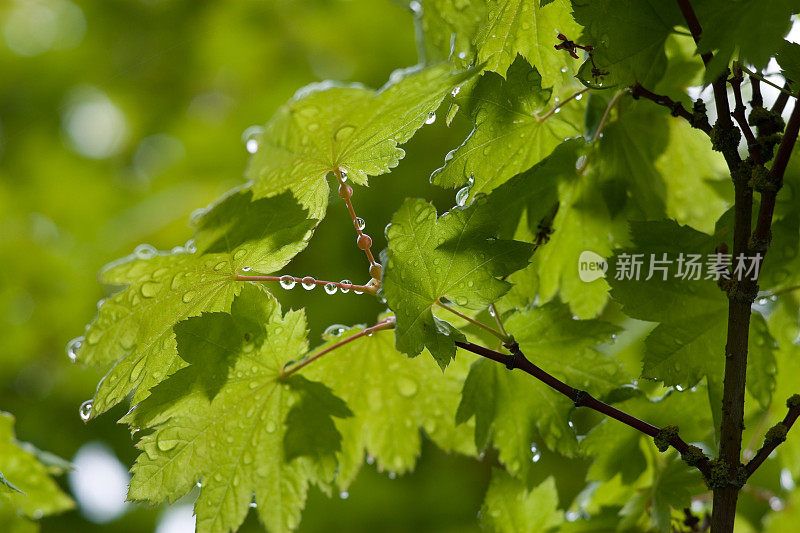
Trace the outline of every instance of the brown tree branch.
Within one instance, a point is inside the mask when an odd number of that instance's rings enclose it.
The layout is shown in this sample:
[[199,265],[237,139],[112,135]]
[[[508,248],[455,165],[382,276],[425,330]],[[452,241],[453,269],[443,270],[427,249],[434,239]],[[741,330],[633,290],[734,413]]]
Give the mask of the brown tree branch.
[[[727,482],[714,480],[711,530],[717,533],[733,533],[740,484],[736,483],[741,453],[747,362],[751,302],[757,292],[755,281],[745,280],[729,291],[729,299],[722,410],[723,415],[720,430],[720,446],[717,463],[722,471],[727,473]],[[735,203],[733,257],[749,253],[753,195],[748,176],[741,169],[742,163],[738,151],[739,131],[732,123],[727,94],[726,75],[716,77],[712,85],[718,118],[711,134],[713,148],[722,152],[734,182]],[[702,29],[689,0],[676,0],[697,45],[701,42]],[[712,59],[712,54],[708,51],[701,56],[707,69]]]
[[751,75],[749,77],[751,88],[751,99],[750,101],[751,107],[763,107],[763,99],[761,91],[760,82],[759,78],[755,76]]
[[711,126],[706,115],[697,116],[685,109],[682,103],[674,101],[670,97],[653,93],[637,83],[637,84],[631,87],[631,96],[635,99],[644,98],[652,101],[657,104],[668,108],[673,116],[681,117],[688,121],[690,125],[702,131],[708,135],[711,131]]
[[788,82],[783,86],[786,91],[780,91],[771,109],[771,111],[778,114],[782,113],[788,101],[789,96],[790,86]]
[[788,412],[782,421],[770,429],[766,434],[764,444],[755,455],[752,460],[745,465],[745,479],[749,479],[767,458],[781,443],[785,441],[787,433],[800,415],[800,395],[795,394],[787,400]]
[[793,149],[797,141],[800,130],[800,106],[796,103],[788,122],[769,174],[770,179],[761,192],[761,202],[754,232],[752,238],[752,244],[755,251],[765,254],[771,238],[771,225],[778,191],[782,185],[784,175]]
[[762,164],[763,160],[760,149],[758,145],[754,134],[748,122],[746,114],[746,108],[743,101],[741,90],[741,85],[744,79],[743,73],[738,66],[734,66],[732,77],[728,80],[730,83],[734,97],[735,106],[731,114],[738,124],[744,136],[747,143],[748,149],[756,164]]
[[512,353],[506,354],[469,342],[455,341],[456,346],[504,365],[510,370],[517,368],[528,374],[572,400],[576,407],[587,407],[612,418],[657,440],[663,439],[675,448],[689,464],[695,466],[706,476],[710,476],[710,463],[707,457],[696,447],[690,445],[680,438],[675,427],[658,428],[595,398],[587,392],[573,387],[559,380],[533,363],[520,351],[519,346],[515,343],[506,346]]

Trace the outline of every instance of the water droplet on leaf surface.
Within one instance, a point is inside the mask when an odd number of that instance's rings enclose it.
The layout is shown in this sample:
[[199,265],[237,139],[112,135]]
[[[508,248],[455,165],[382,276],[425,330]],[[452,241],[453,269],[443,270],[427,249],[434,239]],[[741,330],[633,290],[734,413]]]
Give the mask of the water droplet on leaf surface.
[[84,336],[80,336],[73,339],[67,344],[66,348],[66,352],[70,362],[75,363],[77,359],[77,355],[84,341]]
[[87,400],[81,404],[79,411],[80,417],[82,421],[87,422],[90,418],[93,405],[93,400]]

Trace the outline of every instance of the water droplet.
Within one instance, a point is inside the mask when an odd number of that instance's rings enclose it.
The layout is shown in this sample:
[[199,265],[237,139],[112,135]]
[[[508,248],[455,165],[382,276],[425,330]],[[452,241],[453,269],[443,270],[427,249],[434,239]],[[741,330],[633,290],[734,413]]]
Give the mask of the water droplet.
[[578,94],[575,98],[575,100],[581,100],[583,98],[583,94]]
[[147,281],[142,284],[140,291],[143,297],[147,298],[151,298],[155,296],[160,288],[160,284],[155,282]]
[[469,196],[469,191],[470,191],[469,187],[463,187],[457,192],[455,197],[456,203],[459,207],[463,207],[466,203]]
[[249,505],[250,508],[257,508],[257,503],[255,502],[251,502]]
[[245,266],[241,268],[241,272],[247,272],[251,271],[251,267],[249,266]]
[[428,113],[428,116],[426,120],[425,119],[425,124],[430,124],[434,123],[436,119],[436,115],[435,112],[432,111]]
[[375,459],[373,456],[369,455],[367,455],[366,459],[366,463],[370,465],[372,465],[375,463]]
[[488,312],[490,316],[495,317],[496,315],[495,309],[493,305],[488,308]]
[[242,140],[244,143],[247,150],[251,155],[257,152],[259,147],[258,138],[264,131],[261,126],[253,126],[246,128],[242,135]]
[[456,97],[460,92],[461,88],[461,86],[457,86],[452,90],[451,95],[452,97]]
[[176,434],[176,430],[169,430],[165,429],[158,433],[156,438],[156,442],[157,446],[161,451],[166,452],[174,448],[179,444],[179,440]]
[[338,337],[342,335],[347,329],[347,327],[339,324],[334,324],[327,327],[323,333],[323,337]]
[[341,491],[339,495],[341,499],[345,499],[349,498],[349,492],[345,490],[343,491]]
[[75,363],[77,359],[78,352],[81,347],[84,340],[84,336],[80,336],[73,339],[67,344],[66,348],[66,352],[70,362]]
[[389,472],[388,477],[393,480],[396,479],[397,475],[397,473],[395,472]]
[[356,128],[352,125],[344,125],[337,130],[334,135],[334,141],[341,142],[347,139],[352,135]]
[[281,287],[287,290],[293,289],[296,284],[296,280],[292,276],[288,275],[284,275],[280,277],[280,283]]
[[411,397],[415,395],[418,390],[418,386],[416,382],[406,377],[398,377],[397,386],[398,390],[400,394],[406,397]]
[[194,239],[189,239],[184,246],[185,249],[187,253],[193,254],[197,251],[197,247],[195,242]]
[[359,230],[364,230],[365,228],[365,222],[362,218],[358,217],[357,216],[354,223],[355,227]]
[[330,295],[333,295],[337,292],[338,288],[334,283],[330,282],[326,284],[325,284],[324,288],[326,293]]
[[312,290],[316,286],[314,277],[309,276],[305,276],[307,277],[302,278],[301,282],[304,289],[307,290]]
[[342,168],[339,169],[340,175],[340,179],[342,183],[346,182],[348,178],[348,173],[346,169]]
[[554,109],[554,114],[556,114],[560,113],[562,108],[561,107]]
[[188,291],[183,295],[182,300],[184,303],[188,303],[192,301],[196,295],[197,294],[193,291]]
[[93,405],[93,400],[87,400],[81,404],[79,411],[80,416],[81,420],[85,423],[90,419]]
[[541,455],[535,443],[531,444],[532,462],[536,463],[541,459]]
[[268,433],[272,433],[275,432],[276,428],[276,424],[271,420],[266,423],[266,424],[265,428]]
[[563,67],[559,70],[563,73],[566,73],[568,69],[565,67]]
[[343,294],[346,293],[350,292],[350,286],[352,285],[352,281],[348,279],[344,279],[340,281],[340,289]]
[[139,244],[134,250],[134,254],[137,258],[142,259],[149,259],[153,257],[157,254],[157,250],[151,245],[147,244]]
[[129,378],[131,382],[135,382],[139,377],[145,365],[145,357],[141,357],[134,365],[132,369],[130,374],[130,378]]

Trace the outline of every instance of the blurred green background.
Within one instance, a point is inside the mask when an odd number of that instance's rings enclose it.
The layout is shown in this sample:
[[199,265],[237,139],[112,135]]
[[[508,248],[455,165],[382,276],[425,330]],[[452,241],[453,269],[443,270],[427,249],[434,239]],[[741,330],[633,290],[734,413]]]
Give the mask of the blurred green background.
[[[167,250],[190,239],[189,215],[241,181],[248,155],[241,138],[246,127],[262,123],[301,86],[324,79],[361,82],[370,87],[381,87],[392,70],[417,63],[414,24],[408,6],[386,0],[231,1],[145,0],[86,1],[48,0],[1,0],[0,5],[0,341],[0,409],[17,415],[17,437],[75,462],[76,470],[58,480],[79,504],[76,511],[42,520],[42,531],[151,531],[178,533],[191,524],[189,506],[153,508],[122,503],[128,470],[136,455],[130,434],[115,421],[125,412],[120,408],[85,426],[77,415],[81,402],[92,397],[100,372],[70,363],[64,351],[68,340],[81,334],[103,293],[95,275],[105,263],[129,253],[142,242]],[[476,518],[492,462],[447,456],[428,445],[416,474],[393,480],[367,467],[344,500],[313,492],[303,521],[303,531],[470,531],[476,529]],[[430,187],[427,176],[468,133],[468,124],[458,121],[448,129],[441,120],[424,128],[405,148],[409,154],[392,174],[373,179],[372,189],[358,188],[353,201],[379,251],[386,245],[383,229],[404,196],[433,198],[441,209],[453,204],[453,192]],[[310,247],[289,266],[291,273],[363,282],[368,279],[364,257],[355,249],[352,229],[342,202],[333,197],[328,217],[320,226]],[[308,307],[313,343],[328,323],[372,323],[381,306],[366,296],[361,305],[340,305],[350,296],[276,289],[287,307]],[[261,530],[252,515],[242,531]]]

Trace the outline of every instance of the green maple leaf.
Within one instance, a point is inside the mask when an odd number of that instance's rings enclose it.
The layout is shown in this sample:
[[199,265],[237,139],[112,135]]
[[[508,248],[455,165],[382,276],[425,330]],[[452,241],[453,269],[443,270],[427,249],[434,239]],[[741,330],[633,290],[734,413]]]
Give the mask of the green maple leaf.
[[665,42],[675,26],[683,23],[683,19],[676,3],[657,0],[572,0],[575,20],[584,28],[579,43],[594,46],[593,56],[596,67],[605,73],[600,81],[591,74],[592,64],[587,58],[578,74],[579,78],[590,86],[617,86],[621,88],[638,82],[647,87],[652,87],[663,75],[666,63],[664,48]]
[[791,80],[794,86],[793,89],[797,93],[797,83],[800,83],[800,44],[784,40],[781,44],[775,57],[780,65],[782,70],[782,74],[787,80]]
[[[287,358],[297,358],[307,351],[305,313],[290,311],[283,315],[277,302],[269,294],[253,285],[246,285],[231,306],[231,313],[212,312],[180,322],[175,328],[181,357],[192,363],[157,386],[124,420],[136,427],[154,429],[136,444],[143,452],[134,464],[129,496],[133,500],[172,501],[192,490],[198,481],[203,482],[195,507],[198,532],[234,531],[244,519],[254,498],[258,506],[257,515],[270,531],[290,531],[297,526],[310,481],[327,482],[333,475],[333,454],[340,449],[340,437],[330,417],[350,416],[348,407],[325,386],[298,376],[284,377],[280,371]],[[216,358],[225,360],[226,372],[221,372]],[[208,383],[215,383],[211,395]]]
[[246,265],[257,271],[269,273],[280,269],[305,246],[314,223],[289,193],[252,202],[250,190],[235,192],[210,208],[198,221],[194,254],[187,251],[164,253],[147,248],[108,266],[101,275],[101,282],[114,288],[124,287],[103,302],[95,319],[89,326],[77,357],[84,363],[103,367],[113,366],[100,383],[94,399],[91,415],[96,416],[121,401],[131,392],[133,404],[144,398],[150,388],[185,364],[176,355],[173,325],[183,319],[209,311],[226,311],[243,283],[234,279],[235,274]]
[[[500,460],[511,474],[525,476],[531,467],[531,445],[538,438],[542,438],[547,447],[565,455],[572,455],[578,447],[574,432],[568,423],[573,404],[569,399],[522,372],[510,372],[501,365],[483,358],[474,363],[465,382],[456,420],[461,423],[475,416],[475,441],[478,448],[483,450],[491,435],[494,445],[498,448]],[[625,381],[625,376],[615,361],[593,349],[595,345],[608,341],[619,328],[597,320],[572,320],[568,307],[560,302],[552,302],[543,306],[514,314],[506,321],[505,328],[517,341],[528,359],[565,382],[599,396],[611,391]]]
[[250,161],[246,175],[253,181],[253,191],[257,197],[269,196],[290,189],[313,217],[321,219],[325,214],[329,193],[326,175],[339,168],[346,170],[348,179],[360,185],[368,185],[368,177],[386,173],[396,166],[405,153],[397,146],[404,143],[431,118],[445,96],[457,86],[472,76],[474,71],[454,72],[449,64],[441,64],[430,68],[413,68],[393,73],[388,84],[376,91],[357,85],[339,86],[326,82],[311,85],[299,90],[293,98],[279,109],[266,125],[264,131],[256,139],[259,148]]
[[657,531],[666,533],[672,530],[670,526],[672,522],[671,509],[683,509],[689,506],[693,495],[705,492],[706,488],[699,471],[687,465],[675,456],[665,464],[656,466],[652,483],[637,490],[627,502],[620,512],[623,519],[620,524],[620,528],[628,529],[635,525],[649,511],[651,527]]
[[486,0],[423,0],[414,4],[422,8],[415,11],[420,55],[427,62],[432,62],[450,59],[458,64],[467,64],[473,59],[474,53],[472,42],[482,21],[486,20]]
[[[724,224],[719,224],[716,236],[711,236],[671,221],[653,222],[636,222],[631,224],[632,238],[635,246],[620,251],[610,261],[610,265],[618,264],[620,255],[639,253],[649,260],[651,253],[659,260],[667,253],[667,259],[672,261],[665,281],[661,272],[655,272],[651,280],[644,280],[649,272],[643,272],[639,280],[623,279],[608,275],[612,297],[623,305],[623,310],[629,317],[660,323],[647,337],[642,372],[644,377],[660,380],[666,385],[692,387],[705,377],[713,380],[722,375],[727,327],[728,299],[712,279],[682,279],[676,276],[679,253],[702,255],[701,265],[705,265],[707,254],[713,254],[717,244],[724,239]],[[764,405],[768,405],[771,393],[774,369],[773,341],[758,314],[752,314],[753,332],[750,341],[750,358],[753,363],[747,389]],[[701,277],[706,277],[704,268]]]
[[715,55],[707,70],[706,79],[711,80],[722,73],[734,56],[744,63],[750,64],[759,69],[765,68],[769,60],[782,45],[784,36],[790,31],[792,14],[800,12],[796,0],[774,0],[767,2],[756,0],[743,0],[732,2],[725,0],[704,0],[697,5],[697,15],[703,31],[698,47],[699,52],[713,51]]
[[466,105],[475,126],[463,144],[446,155],[445,165],[432,174],[431,182],[439,186],[456,187],[472,182],[470,191],[473,195],[489,192],[515,175],[528,169],[546,157],[566,138],[578,135],[581,130],[563,113],[555,114],[545,119],[543,115],[548,111],[545,107],[550,100],[552,91],[541,87],[542,76],[521,57],[517,57],[504,79],[496,73],[485,72],[467,98]]
[[795,212],[791,212],[779,220],[774,220],[771,227],[772,239],[770,248],[764,259],[759,279],[759,285],[761,290],[773,292],[790,289],[795,286],[800,285],[800,272],[796,267],[800,250],[800,216]]
[[488,530],[500,533],[515,533],[525,531],[534,532],[544,532],[559,526],[564,520],[563,512],[558,509],[559,500],[554,478],[550,477],[529,491],[524,482],[511,476],[503,470],[493,469],[491,481],[481,511],[481,522]]
[[[492,191],[487,197],[483,208],[489,213],[503,213],[497,222],[500,226],[500,236],[521,236],[528,240],[535,238],[541,221],[552,214],[558,202],[558,188],[561,181],[574,175],[576,162],[585,144],[582,139],[574,139],[560,143],[551,154],[528,170],[513,177]],[[524,234],[519,232],[520,221],[524,215],[526,221]]]
[[485,63],[484,68],[504,76],[519,53],[542,74],[545,86],[558,88],[568,83],[578,67],[578,61],[569,57],[566,52],[555,49],[555,45],[561,43],[557,38],[558,32],[576,40],[580,28],[573,19],[569,2],[565,0],[556,0],[549,2],[541,2],[537,0],[488,0],[488,17],[480,28],[474,40],[479,63]]
[[74,503],[60,488],[51,475],[63,473],[63,468],[42,462],[38,459],[34,449],[27,444],[16,441],[14,430],[14,417],[9,413],[0,411],[0,524],[9,528],[18,526],[21,531],[34,527],[27,521],[74,508]]
[[505,293],[511,285],[497,278],[524,267],[532,251],[531,245],[514,241],[494,239],[496,226],[494,215],[480,209],[480,201],[467,208],[456,208],[438,218],[435,207],[425,201],[409,199],[400,206],[387,230],[388,245],[384,262],[386,268],[383,281],[383,292],[389,306],[396,315],[396,349],[415,357],[426,347],[443,369],[455,354],[454,340],[464,340],[463,335],[445,321],[434,317],[431,307],[444,296],[459,306],[474,309],[486,307]]
[[589,318],[598,315],[608,300],[608,284],[603,277],[590,282],[582,281],[577,267],[582,253],[586,250],[607,258],[611,253],[612,243],[626,235],[625,222],[619,218],[613,218],[605,202],[601,200],[602,194],[597,173],[591,170],[584,177],[573,169],[572,175],[559,184],[559,207],[552,224],[553,232],[548,243],[535,253],[533,263],[537,265],[541,300],[548,301],[558,294],[560,299],[568,303],[573,313],[582,318]]
[[[448,367],[445,373],[439,372],[433,359],[420,357],[411,359],[395,349],[393,331],[379,331],[340,347],[331,354],[309,366],[303,373],[310,379],[319,381],[330,387],[335,394],[345,400],[354,412],[354,417],[336,420],[336,424],[343,437],[336,483],[344,490],[357,475],[366,453],[374,459],[378,469],[401,473],[412,470],[421,451],[420,428],[443,449],[475,454],[470,427],[455,425],[454,419],[463,380],[470,358],[460,358]],[[327,337],[328,343],[321,348],[332,345],[360,332],[363,328],[357,327],[346,330],[342,327]]]
[[[780,422],[786,414],[786,400],[793,395],[798,393],[797,378],[800,373],[800,360],[797,356],[797,340],[800,336],[800,322],[797,317],[800,313],[796,297],[792,298],[787,296],[778,299],[768,318],[769,329],[779,344],[776,353],[776,378],[773,402],[769,409],[768,427]],[[794,428],[786,441],[778,449],[777,458],[783,468],[787,468],[795,476],[800,475],[800,442]],[[750,365],[748,365],[748,375],[750,370]]]

